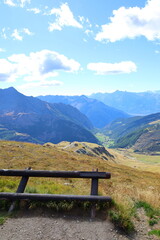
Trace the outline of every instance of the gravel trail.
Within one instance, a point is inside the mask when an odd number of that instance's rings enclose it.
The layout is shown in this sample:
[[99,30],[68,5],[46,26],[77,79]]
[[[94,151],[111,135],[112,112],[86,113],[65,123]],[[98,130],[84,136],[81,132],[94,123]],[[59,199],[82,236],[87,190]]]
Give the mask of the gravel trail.
[[[148,240],[157,239],[152,236],[148,236],[145,232],[144,227],[142,231],[138,230],[135,236],[127,236],[123,235],[117,231],[114,227],[112,223],[107,220],[98,219],[92,220],[88,217],[74,217],[54,214],[42,213],[40,215],[30,214],[27,213],[13,218],[9,218],[4,224],[5,225],[0,226],[0,240],[61,240],[127,240],[131,239],[136,240]],[[142,227],[142,225],[139,221],[139,226],[137,223],[137,227]]]

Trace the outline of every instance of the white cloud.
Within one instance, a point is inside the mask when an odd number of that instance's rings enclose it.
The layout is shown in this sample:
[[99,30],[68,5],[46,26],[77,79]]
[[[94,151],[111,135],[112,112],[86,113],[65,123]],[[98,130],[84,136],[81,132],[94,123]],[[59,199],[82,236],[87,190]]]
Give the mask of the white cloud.
[[65,26],[69,26],[79,28],[83,28],[83,26],[74,18],[73,14],[70,9],[67,3],[65,3],[61,5],[60,8],[54,8],[50,11],[49,15],[55,15],[56,18],[54,22],[50,23],[49,24],[49,31],[59,30],[60,31]]
[[38,14],[42,11],[38,8],[28,8],[27,11],[32,12],[35,14]]
[[6,4],[13,7],[16,6],[16,5],[13,0],[5,0],[4,3],[5,4]]
[[4,4],[8,4],[6,5],[13,7],[18,7],[18,6],[23,8],[27,3],[30,3],[30,0],[4,0]]
[[11,38],[12,36],[14,40],[17,40],[22,41],[23,39],[23,38],[20,34],[20,32],[16,29],[15,28],[12,34],[11,33]]
[[27,28],[23,28],[22,32],[24,32],[26,34],[31,36],[32,35],[34,34]]
[[86,20],[84,17],[85,16],[80,16],[78,17],[80,22],[83,24]]
[[84,17],[85,16],[79,16],[79,21],[83,24],[87,25],[88,28],[91,28],[92,26],[92,24],[91,24],[89,19]]
[[6,59],[0,59],[0,81],[11,81],[15,80],[19,78],[26,81],[45,81],[58,75],[58,71],[75,72],[79,70],[80,68],[80,64],[74,60],[70,59],[65,56],[53,51],[45,50],[43,50],[39,52],[31,52],[28,56],[24,54],[15,54],[11,56]]
[[1,34],[2,38],[7,39],[6,30],[6,28],[2,28],[2,30],[0,34]]
[[14,29],[12,35],[11,33],[11,38],[12,36],[14,40],[17,40],[22,41],[24,36],[24,34],[25,34],[30,36],[34,34],[27,28],[24,28],[20,30],[16,29]]
[[116,74],[122,74],[127,73],[136,72],[137,68],[135,63],[130,61],[122,61],[124,62],[114,63],[89,63],[87,66],[88,69],[92,71],[95,71],[97,75],[101,75]]
[[127,38],[128,38],[132,39],[136,37],[143,36],[152,41],[160,38],[160,1],[158,0],[148,0],[144,8],[134,7],[127,8],[123,7],[113,11],[113,15],[110,19],[110,23],[101,26],[101,31],[97,34],[95,39],[99,41],[104,41],[113,42]]
[[6,50],[2,48],[0,48],[0,52],[5,52]]
[[90,34],[93,34],[93,31],[88,29],[86,31],[85,29],[85,33],[88,37]]
[[16,72],[16,67],[7,60],[5,59],[0,59],[0,81],[6,81],[6,80],[10,82],[12,82],[14,78],[14,76]]

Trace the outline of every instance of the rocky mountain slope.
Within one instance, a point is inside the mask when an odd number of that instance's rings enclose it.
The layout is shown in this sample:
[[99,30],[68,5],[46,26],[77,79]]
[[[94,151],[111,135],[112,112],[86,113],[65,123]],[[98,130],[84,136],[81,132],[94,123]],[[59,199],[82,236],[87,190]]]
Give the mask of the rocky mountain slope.
[[52,95],[49,95],[45,96],[39,96],[38,98],[45,101],[52,103],[63,103],[68,104],[76,108],[81,112],[86,115],[91,122],[92,122],[93,126],[97,128],[101,128],[105,126],[109,123],[116,119],[121,118],[127,118],[130,116],[129,115],[122,111],[112,107],[110,107],[103,103],[97,100],[89,98],[83,95],[81,96],[60,96]]
[[98,145],[98,144],[83,142],[64,142],[64,141],[57,144],[47,143],[43,145],[49,147],[54,147],[54,146],[58,148],[62,149],[69,152],[74,152],[76,153],[85,155],[93,157],[98,157],[102,159],[107,160],[114,161],[114,159],[115,157],[103,146]]
[[[55,143],[57,143],[64,140],[69,141],[87,141],[97,143],[98,141],[90,131],[94,128],[91,123],[86,116],[73,107],[68,105],[55,103],[56,104],[51,104],[40,100],[40,99],[32,97],[28,97],[20,93],[13,88],[7,88],[9,89],[0,90],[0,120],[1,130],[6,129],[10,131],[14,131],[21,134],[27,134],[30,139],[34,138],[39,142],[43,143],[49,141]],[[12,133],[12,140],[16,139]],[[10,138],[8,133],[8,138],[5,139],[10,139]]]

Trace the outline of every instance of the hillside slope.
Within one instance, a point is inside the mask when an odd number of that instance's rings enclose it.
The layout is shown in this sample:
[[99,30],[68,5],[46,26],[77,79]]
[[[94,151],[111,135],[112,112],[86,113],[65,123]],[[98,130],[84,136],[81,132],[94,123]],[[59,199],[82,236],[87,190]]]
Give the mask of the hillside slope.
[[148,115],[144,117],[134,117],[127,120],[116,121],[112,123],[105,128],[105,133],[115,140],[114,148],[115,147],[126,148],[133,147],[135,151],[150,152],[159,152],[160,150],[160,113],[159,113]]
[[104,146],[100,146],[100,145],[94,143],[80,142],[67,142],[63,141],[58,144],[47,143],[43,145],[52,147],[56,146],[56,147],[64,150],[70,152],[76,152],[76,153],[85,155],[94,157],[98,157],[102,159],[107,160],[114,161],[114,155],[111,154]]
[[115,108],[107,106],[104,103],[94,99],[89,98],[83,95],[81,96],[62,96],[49,95],[45,96],[39,96],[38,98],[45,101],[52,103],[63,103],[68,104],[76,108],[81,112],[86,115],[91,122],[92,122],[93,126],[97,128],[101,128],[105,126],[109,123],[116,119],[121,118],[127,118],[130,116],[129,115]]
[[[75,108],[69,105],[54,103],[56,104],[50,104],[33,97],[29,97],[25,96],[17,91],[13,88],[7,88],[9,89],[0,90],[0,123],[2,127],[7,129],[10,131],[14,131],[22,134],[26,134],[30,136],[30,139],[33,138],[40,142],[45,142],[49,141],[55,143],[59,142],[63,140],[70,141],[86,141],[93,142],[97,143],[97,140],[89,130],[93,129],[92,123],[88,120],[86,116],[81,113]],[[12,136],[12,140],[14,140],[13,135]]]
[[[93,156],[89,156],[58,148],[55,146],[44,146],[36,144],[17,142],[0,141],[0,169],[24,169],[30,166],[35,170],[44,170],[87,171],[91,171],[98,168],[99,171],[111,172],[111,179],[99,181],[99,194],[106,196],[106,195],[111,196],[118,206],[118,211],[116,216],[120,216],[121,221],[124,220],[123,224],[128,222],[131,217],[133,217],[133,212],[135,201],[143,201],[149,203],[152,207],[159,208],[160,196],[160,174],[154,172],[144,171],[141,169],[132,168],[124,165],[113,162],[111,157],[107,161],[101,158]],[[86,195],[90,194],[91,183],[89,179],[54,179],[54,180],[46,178],[30,178],[30,179],[27,185],[26,192],[62,194],[82,194]],[[12,178],[0,177],[0,191],[16,191],[19,182],[19,178],[13,177]],[[124,158],[124,162],[131,160],[119,154],[118,155],[112,150],[112,154],[117,160],[117,155],[119,158]],[[143,239],[142,237],[137,239]]]

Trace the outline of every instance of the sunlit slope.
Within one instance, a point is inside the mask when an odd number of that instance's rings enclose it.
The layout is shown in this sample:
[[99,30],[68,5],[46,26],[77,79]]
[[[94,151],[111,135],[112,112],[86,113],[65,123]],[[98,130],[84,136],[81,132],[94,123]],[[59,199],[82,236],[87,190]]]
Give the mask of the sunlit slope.
[[134,149],[124,149],[120,148],[122,149],[109,149],[109,150],[112,155],[113,153],[116,160],[116,163],[131,167],[135,169],[139,169],[139,170],[151,172],[156,173],[160,173],[160,155],[151,155],[136,153],[132,150]]
[[35,97],[29,97],[22,94],[12,87],[5,89],[0,89],[0,139],[7,140],[21,141],[25,141],[37,143],[44,143],[48,141],[53,143],[57,143],[63,141],[87,141],[91,142],[98,143],[98,141],[92,133],[93,127],[91,123],[87,117],[72,106],[60,103],[51,104],[43,101]]
[[78,141],[72,142],[63,141],[57,144],[48,143],[44,144],[44,146],[53,147],[55,146],[60,149],[70,152],[74,152],[76,153],[85,155],[93,157],[97,157],[101,158],[105,160],[109,160],[115,162],[114,155],[111,154],[105,147],[94,143],[82,142],[76,142]]
[[[45,146],[28,143],[14,142],[0,141],[0,168],[11,169],[24,169],[30,166],[34,169],[53,170],[71,170],[90,171],[97,168],[101,171],[111,172],[112,176],[110,180],[100,180],[99,194],[111,196],[115,201],[121,204],[126,208],[130,208],[133,204],[135,200],[139,200],[146,201],[156,207],[159,207],[160,199],[160,174],[150,172],[142,171],[126,166],[115,163],[111,159],[105,160],[99,157],[93,157],[73,152],[58,148],[55,146]],[[27,189],[28,192],[58,193],[77,194],[90,194],[90,180],[74,179],[54,179],[30,178]],[[16,190],[19,179],[15,180],[15,178],[1,177],[0,180],[0,191],[14,191]]]

